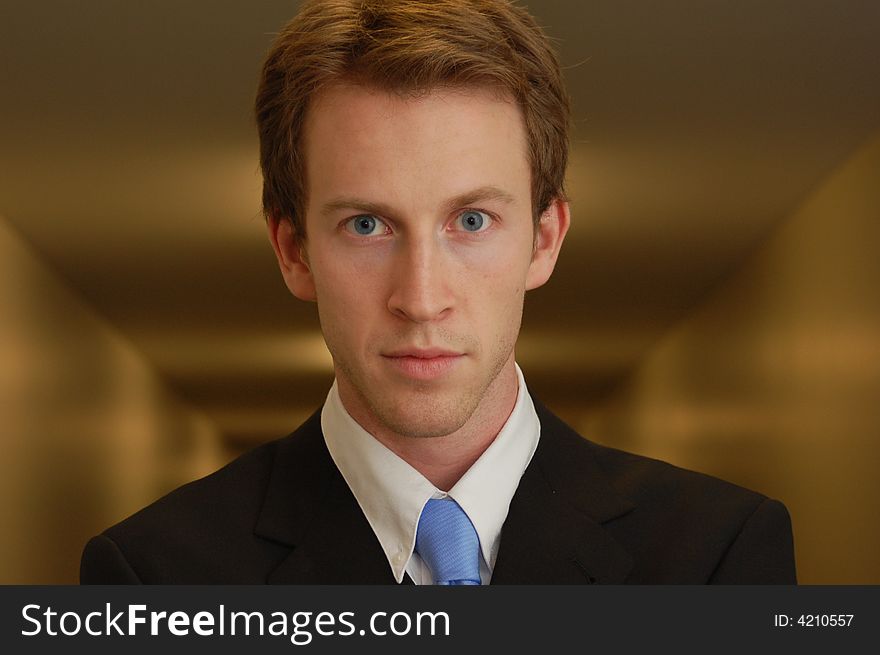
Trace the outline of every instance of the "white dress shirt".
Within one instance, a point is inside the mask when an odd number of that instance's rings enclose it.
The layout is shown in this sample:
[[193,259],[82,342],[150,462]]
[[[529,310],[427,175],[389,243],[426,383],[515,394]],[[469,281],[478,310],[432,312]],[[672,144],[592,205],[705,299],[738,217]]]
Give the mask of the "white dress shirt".
[[517,364],[518,392],[513,411],[495,439],[472,466],[447,493],[438,489],[415,469],[364,430],[347,412],[341,401],[335,380],[321,413],[321,424],[325,442],[332,458],[352,492],[383,548],[395,579],[400,584],[406,571],[415,584],[432,584],[431,572],[414,550],[418,521],[427,499],[451,497],[462,507],[475,527],[481,546],[480,571],[482,584],[488,584],[495,564],[502,526],[518,484],[536,449],[540,434],[540,424],[520,369]]

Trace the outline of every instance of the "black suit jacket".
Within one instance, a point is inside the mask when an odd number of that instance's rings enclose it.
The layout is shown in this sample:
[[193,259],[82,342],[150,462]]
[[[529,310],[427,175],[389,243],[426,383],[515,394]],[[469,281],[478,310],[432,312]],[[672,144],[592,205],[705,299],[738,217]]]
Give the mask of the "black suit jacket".
[[[539,446],[514,495],[502,533],[492,584],[541,584],[796,583],[790,516],[780,502],[717,479],[586,441],[536,401],[542,429]],[[240,584],[391,584],[395,582],[379,542],[325,447],[318,411],[291,435],[249,452],[208,477],[183,486],[89,541],[81,558],[82,583]]]

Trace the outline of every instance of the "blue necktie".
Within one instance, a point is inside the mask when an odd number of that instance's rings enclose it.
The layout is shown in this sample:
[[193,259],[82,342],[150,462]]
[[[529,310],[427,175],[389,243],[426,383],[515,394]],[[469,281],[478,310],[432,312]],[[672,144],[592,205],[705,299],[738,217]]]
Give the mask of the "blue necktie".
[[480,549],[479,538],[469,518],[462,508],[453,499],[429,499],[424,507],[418,524],[415,550],[431,570],[435,585],[480,585]]

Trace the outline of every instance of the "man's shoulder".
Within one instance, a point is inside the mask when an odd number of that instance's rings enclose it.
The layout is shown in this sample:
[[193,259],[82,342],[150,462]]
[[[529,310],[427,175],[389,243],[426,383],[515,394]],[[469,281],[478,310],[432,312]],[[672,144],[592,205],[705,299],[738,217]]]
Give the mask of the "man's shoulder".
[[[247,571],[248,565],[273,559],[287,550],[257,535],[259,519],[266,510],[266,499],[270,488],[281,478],[284,484],[297,485],[297,471],[309,469],[308,459],[320,456],[323,445],[317,417],[313,416],[293,433],[250,450],[209,475],[179,487],[106,530],[88,543],[83,558],[83,579],[92,570],[114,560],[132,571],[138,580],[157,583],[186,579],[195,583],[216,578],[233,580],[230,572],[239,569],[242,581],[249,581],[251,574],[260,575],[263,570]],[[284,466],[296,462],[303,466]]]
[[105,531],[108,536],[117,537],[126,534],[137,535],[143,538],[181,522],[211,524],[240,522],[255,515],[268,483],[276,453],[285,441],[292,438],[288,436],[259,446],[237,457],[223,467],[204,477],[187,483],[171,491]]
[[611,484],[618,492],[639,502],[668,506],[668,501],[686,502],[691,507],[701,502],[712,505],[716,511],[720,511],[719,503],[755,508],[767,499],[766,495],[712,475],[683,467],[644,455],[622,450],[583,439],[585,445],[597,462]]
[[615,492],[637,504],[647,503],[666,505],[668,500],[675,500],[677,507],[683,499],[689,499],[693,502],[705,501],[717,505],[719,500],[726,499],[732,503],[754,507],[767,499],[765,495],[711,475],[680,467],[662,460],[601,444],[581,435],[559,418],[545,409],[541,416],[543,430],[554,442],[550,449],[555,465],[582,472],[589,471],[600,474]]
[[592,516],[632,555],[635,563],[634,579],[647,583],[703,582],[794,582],[794,572],[790,516],[783,504],[760,493],[710,475],[679,467],[663,461],[596,443],[581,436],[556,416],[545,410],[541,415],[543,440],[548,437],[540,464],[548,480],[583,513]]

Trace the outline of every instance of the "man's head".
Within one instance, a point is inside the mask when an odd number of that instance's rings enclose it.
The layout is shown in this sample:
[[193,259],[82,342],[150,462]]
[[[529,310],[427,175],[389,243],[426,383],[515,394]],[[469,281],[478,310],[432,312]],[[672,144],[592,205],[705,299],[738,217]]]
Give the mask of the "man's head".
[[[520,325],[525,290],[542,285],[551,274],[570,219],[562,194],[566,144],[567,106],[556,61],[530,17],[502,2],[346,2],[312,3],[285,29],[267,61],[258,104],[269,232],[287,285],[298,298],[317,301],[323,333],[334,362],[340,394],[349,412],[367,429],[407,436],[439,436],[454,433],[469,422],[495,424],[498,413],[509,412],[516,390],[513,351]],[[294,82],[312,93],[295,102],[290,99]],[[543,125],[538,107],[560,119]]]

